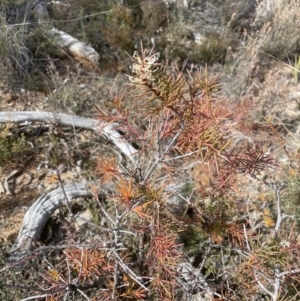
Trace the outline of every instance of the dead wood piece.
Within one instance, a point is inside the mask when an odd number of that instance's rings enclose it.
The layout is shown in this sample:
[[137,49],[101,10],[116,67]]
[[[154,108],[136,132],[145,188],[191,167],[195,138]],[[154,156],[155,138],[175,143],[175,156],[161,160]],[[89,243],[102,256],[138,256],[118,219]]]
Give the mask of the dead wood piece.
[[[32,243],[39,240],[42,232],[48,220],[53,212],[59,207],[67,204],[67,202],[71,202],[74,198],[79,197],[83,197],[92,196],[91,192],[88,188],[86,184],[80,183],[76,183],[72,184],[64,185],[64,191],[60,188],[54,190],[48,193],[41,195],[27,211],[24,217],[22,226],[19,232],[16,242],[13,247],[10,253],[10,261],[19,261],[22,257],[27,255],[30,250],[32,250]],[[65,194],[68,198],[66,200]]]
[[94,48],[74,38],[70,35],[53,27],[49,30],[46,31],[45,34],[47,37],[51,38],[55,45],[56,45],[63,49],[70,54],[76,58],[86,60],[91,62],[92,63],[97,65],[99,61],[100,56],[99,55]]
[[26,122],[42,122],[49,123],[54,122],[65,125],[75,127],[87,129],[101,133],[108,139],[118,147],[121,152],[129,158],[131,162],[135,163],[135,155],[137,151],[133,146],[124,139],[120,133],[115,130],[116,124],[111,124],[105,125],[100,123],[95,119],[81,117],[60,113],[56,113],[40,111],[22,111],[18,112],[0,112],[0,123],[13,122],[17,123]]

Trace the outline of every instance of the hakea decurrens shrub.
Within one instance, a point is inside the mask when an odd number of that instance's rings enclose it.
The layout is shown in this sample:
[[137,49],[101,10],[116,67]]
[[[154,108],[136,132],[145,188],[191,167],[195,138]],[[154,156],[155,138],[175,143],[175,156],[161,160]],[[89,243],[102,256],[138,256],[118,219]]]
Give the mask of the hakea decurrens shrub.
[[[128,87],[120,94],[111,100],[111,110],[106,112],[97,107],[98,117],[102,124],[115,123],[117,128],[124,133],[124,138],[137,144],[134,166],[118,166],[114,158],[100,158],[95,170],[100,179],[100,184],[109,183],[114,187],[109,198],[113,203],[114,208],[118,208],[130,229],[136,233],[140,238],[131,242],[131,248],[135,248],[140,273],[149,290],[147,296],[152,296],[153,300],[174,300],[187,295],[187,284],[183,285],[184,280],[178,269],[186,262],[186,256],[180,235],[190,226],[204,228],[203,240],[210,238],[213,242],[222,243],[225,239],[238,246],[244,246],[244,236],[246,232],[241,224],[231,222],[237,214],[238,208],[234,195],[233,184],[236,180],[235,176],[240,173],[256,176],[272,165],[272,158],[263,144],[256,143],[238,149],[232,147],[229,134],[224,125],[229,114],[218,95],[220,87],[218,83],[219,76],[208,76],[206,69],[192,72],[169,68],[158,64],[159,54],[141,48],[141,53],[135,52],[132,58],[132,64]],[[198,166],[206,166],[207,183],[200,185],[196,173],[191,172]],[[182,196],[183,187],[191,184],[193,187],[189,195]],[[201,199],[210,199],[209,205],[204,203]],[[200,289],[195,284],[192,291],[196,292]]]
[[[89,242],[81,245],[73,234],[69,233],[69,246],[48,264],[48,270],[41,273],[40,291],[44,293],[47,300],[65,300],[77,296],[83,300],[192,300],[194,294],[207,300],[257,300],[259,296],[267,295],[274,301],[280,296],[282,281],[288,277],[294,281],[289,289],[296,291],[298,270],[295,266],[298,244],[282,244],[280,233],[284,217],[281,211],[281,186],[267,178],[276,166],[268,142],[244,141],[235,146],[227,129],[228,118],[235,119],[227,108],[226,100],[218,96],[220,90],[219,75],[208,75],[206,68],[194,72],[158,64],[159,54],[142,48],[140,52],[135,52],[132,57],[132,74],[128,76],[129,82],[120,93],[110,100],[110,107],[105,109],[96,107],[100,126],[111,124],[123,134],[123,139],[135,145],[136,151],[128,161],[115,152],[99,157],[94,166],[94,174],[98,182],[91,185],[97,207],[98,224],[92,224],[94,236]],[[242,177],[268,185],[275,193],[277,216],[276,222],[270,217],[272,229],[263,229],[260,223],[266,220],[266,216],[253,217],[237,187],[247,182],[239,182]],[[98,193],[99,188],[105,190],[105,196]],[[239,114],[237,122],[244,119]],[[268,232],[267,240],[263,235]]]

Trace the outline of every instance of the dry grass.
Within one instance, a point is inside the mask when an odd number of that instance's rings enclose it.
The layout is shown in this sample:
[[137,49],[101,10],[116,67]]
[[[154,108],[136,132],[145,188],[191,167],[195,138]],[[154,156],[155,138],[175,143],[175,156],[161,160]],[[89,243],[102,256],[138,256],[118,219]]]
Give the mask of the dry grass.
[[300,21],[299,17],[300,11],[299,2],[295,0],[289,1],[279,1],[280,3],[276,5],[272,4],[273,11],[274,15],[272,19],[269,24],[265,24],[259,32],[267,32],[267,37],[264,41],[261,50],[262,50],[279,58],[285,60],[294,56],[299,49],[300,41],[300,31],[299,33]]
[[24,79],[28,75],[29,69],[32,64],[32,55],[30,51],[26,45],[26,41],[28,34],[26,26],[22,25],[16,26],[7,26],[6,23],[5,16],[1,15],[0,18],[0,24],[1,28],[0,33],[0,64],[5,68],[6,72],[6,78],[1,79],[7,81],[16,78]]

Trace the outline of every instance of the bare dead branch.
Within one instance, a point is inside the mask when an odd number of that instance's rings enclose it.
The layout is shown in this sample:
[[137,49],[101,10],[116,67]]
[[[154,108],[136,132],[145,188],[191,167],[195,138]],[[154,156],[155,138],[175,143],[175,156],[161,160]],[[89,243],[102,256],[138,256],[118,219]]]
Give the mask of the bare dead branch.
[[74,127],[86,129],[94,131],[101,131],[100,133],[102,134],[119,148],[121,152],[127,156],[132,162],[135,162],[134,155],[138,152],[135,148],[123,138],[121,134],[114,129],[115,124],[107,124],[109,125],[100,124],[98,120],[94,119],[75,116],[62,113],[56,113],[40,111],[21,111],[19,112],[0,112],[0,123],[12,122],[16,123],[29,122],[35,122],[56,123]]

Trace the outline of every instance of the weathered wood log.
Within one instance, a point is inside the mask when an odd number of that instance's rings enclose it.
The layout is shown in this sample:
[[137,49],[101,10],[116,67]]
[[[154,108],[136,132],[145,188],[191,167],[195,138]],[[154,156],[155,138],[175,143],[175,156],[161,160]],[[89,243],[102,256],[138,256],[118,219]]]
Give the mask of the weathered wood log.
[[[123,139],[122,135],[115,130],[115,124],[104,125],[95,119],[81,117],[60,113],[33,111],[24,111],[22,112],[0,112],[0,123],[13,122],[17,123],[28,122],[35,122],[56,123],[74,127],[86,129],[94,131],[98,131],[118,147],[121,152],[125,155],[133,162],[135,162],[135,155],[137,151],[132,145]],[[48,193],[44,194],[36,200],[26,213],[16,242],[12,249],[10,260],[14,261],[19,259],[30,251],[32,242],[38,240],[43,229],[47,221],[55,209],[67,203],[62,189],[60,188]],[[85,184],[76,183],[78,184],[69,184],[64,187],[65,192],[69,200],[76,197],[92,195]]]
[[27,255],[30,250],[32,250],[32,243],[38,241],[45,226],[52,213],[61,206],[67,205],[67,202],[71,202],[74,198],[92,196],[92,194],[86,184],[80,183],[71,184],[65,185],[63,190],[60,188],[54,190],[48,193],[45,193],[38,198],[28,209],[24,217],[22,225],[15,243],[12,248],[10,254],[10,261],[16,261]]
[[44,32],[45,37],[50,38],[53,43],[57,46],[63,49],[72,56],[80,60],[83,60],[91,62],[93,64],[97,65],[99,61],[100,56],[99,55],[95,50],[95,49],[88,45],[74,38],[70,35],[62,31],[57,30],[57,29],[53,27]]
[[125,155],[133,162],[135,162],[135,155],[137,151],[132,145],[125,140],[119,132],[115,130],[116,124],[111,124],[105,125],[100,123],[95,119],[81,117],[60,113],[56,113],[40,111],[22,111],[18,112],[0,112],[0,123],[12,122],[16,123],[27,122],[35,122],[56,123],[79,128],[87,129],[98,132],[103,135],[118,147],[121,152]]

